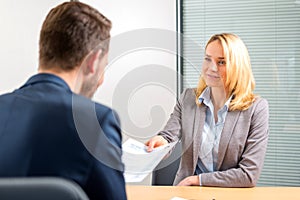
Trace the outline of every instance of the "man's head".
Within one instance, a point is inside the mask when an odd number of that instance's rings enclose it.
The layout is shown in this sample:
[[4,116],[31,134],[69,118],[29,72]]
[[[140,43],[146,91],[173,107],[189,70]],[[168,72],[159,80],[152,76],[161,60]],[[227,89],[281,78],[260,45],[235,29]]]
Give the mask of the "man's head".
[[101,46],[103,56],[108,51],[111,25],[110,21],[95,9],[85,4],[78,2],[67,2],[62,4],[61,4],[51,10],[44,21],[40,34],[39,49],[39,65],[41,68],[48,69],[54,67],[58,67],[65,71],[72,70],[74,67],[79,66],[87,54],[93,50],[99,45]]
[[104,68],[107,63],[107,55],[109,46],[111,23],[109,20],[95,9],[83,3],[77,2],[65,2],[52,9],[48,14],[44,22],[40,33],[39,50],[39,70],[43,72],[47,71],[63,73],[70,73],[75,71],[79,72],[75,81],[74,92],[79,93],[87,97],[91,97],[103,80],[103,74]]

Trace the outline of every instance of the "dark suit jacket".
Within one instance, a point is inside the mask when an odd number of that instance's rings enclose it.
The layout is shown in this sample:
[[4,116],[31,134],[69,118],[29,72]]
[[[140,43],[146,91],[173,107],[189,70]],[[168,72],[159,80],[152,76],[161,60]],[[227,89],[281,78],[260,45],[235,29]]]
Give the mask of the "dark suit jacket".
[[25,85],[11,93],[5,94],[0,96],[0,177],[54,176],[62,177],[73,180],[79,184],[85,191],[90,199],[126,199],[125,186],[123,174],[124,167],[121,160],[121,133],[119,121],[117,114],[109,108],[103,105],[95,103],[84,97],[74,94],[63,80],[56,76],[48,74],[37,74],[29,79]]
[[[253,104],[246,110],[242,111],[229,111],[226,117],[224,126],[221,135],[219,146],[217,165],[217,171],[210,173],[203,173],[201,177],[202,186],[237,187],[252,187],[256,185],[258,179],[263,166],[267,145],[269,130],[269,113],[268,102],[262,98],[257,98]],[[164,130],[159,133],[169,141],[174,141],[181,137],[183,152],[181,158],[180,165],[174,181],[174,185],[178,184],[183,179],[194,174],[198,160],[201,144],[202,134],[206,116],[206,106],[197,106],[195,102],[196,97],[194,89],[190,88],[184,91],[176,105],[172,114]]]

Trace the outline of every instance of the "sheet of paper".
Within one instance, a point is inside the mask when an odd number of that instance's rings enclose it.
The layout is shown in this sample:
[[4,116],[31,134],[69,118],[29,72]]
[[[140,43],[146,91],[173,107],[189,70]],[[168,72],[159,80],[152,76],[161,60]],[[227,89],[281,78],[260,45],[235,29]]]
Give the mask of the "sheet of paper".
[[179,197],[174,197],[169,200],[189,200],[184,198]]
[[136,140],[130,138],[122,145],[123,153],[122,160],[125,165],[125,174],[124,174],[126,182],[139,182],[143,180],[146,176],[152,172],[159,163],[174,146],[177,142],[170,143],[156,148],[151,152],[146,151],[147,147],[146,145]]

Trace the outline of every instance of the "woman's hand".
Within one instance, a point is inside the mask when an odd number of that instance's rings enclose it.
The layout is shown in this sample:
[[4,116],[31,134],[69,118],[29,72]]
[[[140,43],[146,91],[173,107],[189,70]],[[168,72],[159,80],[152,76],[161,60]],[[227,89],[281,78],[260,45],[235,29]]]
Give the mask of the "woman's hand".
[[154,148],[167,144],[168,144],[168,141],[161,136],[157,136],[159,135],[155,136],[145,143],[145,145],[147,145],[148,146],[147,151],[149,152],[153,151]]
[[200,185],[199,180],[199,176],[197,175],[193,175],[195,176],[191,176],[187,177],[180,182],[179,182],[177,186],[198,186]]

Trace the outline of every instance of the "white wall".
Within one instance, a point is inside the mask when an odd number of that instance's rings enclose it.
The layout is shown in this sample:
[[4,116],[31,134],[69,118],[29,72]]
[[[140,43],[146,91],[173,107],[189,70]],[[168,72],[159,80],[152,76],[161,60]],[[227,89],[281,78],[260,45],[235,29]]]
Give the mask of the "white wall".
[[[129,136],[141,140],[145,140],[153,135],[162,128],[173,108],[176,97],[176,40],[175,36],[176,26],[176,1],[170,0],[82,0],[97,9],[113,21],[111,53],[110,62],[106,70],[105,82],[95,95],[94,100],[110,106],[117,110],[120,115],[125,139]],[[37,67],[39,31],[43,20],[50,9],[62,1],[56,0],[47,1],[35,0],[1,0],[0,17],[1,36],[0,41],[0,94],[10,91],[19,87],[36,71]],[[150,30],[142,30],[146,28],[154,28]]]
[[50,8],[57,4],[60,0],[46,2],[48,1],[29,0],[25,1],[13,0],[1,0],[0,13],[0,25],[1,29],[0,34],[0,75],[0,93],[11,91],[24,83],[31,74],[35,73],[37,68],[38,48],[38,36],[40,27],[42,22]]

